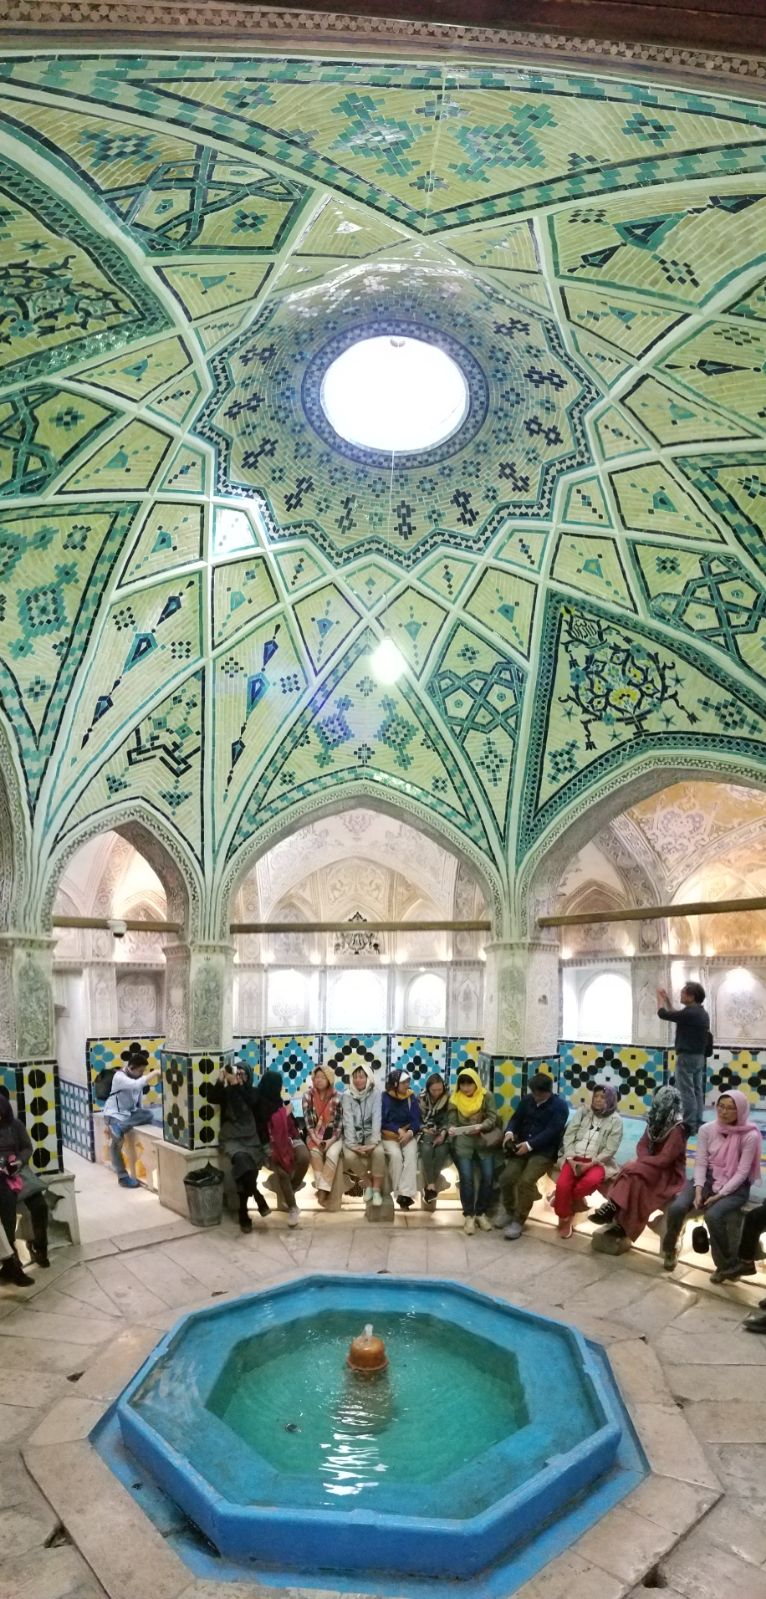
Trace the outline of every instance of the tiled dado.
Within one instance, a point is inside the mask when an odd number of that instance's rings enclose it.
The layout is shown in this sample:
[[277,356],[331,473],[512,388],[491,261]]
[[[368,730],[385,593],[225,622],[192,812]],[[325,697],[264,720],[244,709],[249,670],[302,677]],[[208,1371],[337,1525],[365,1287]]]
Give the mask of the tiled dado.
[[0,1082],[8,1089],[15,1112],[24,1121],[33,1146],[32,1163],[38,1172],[56,1173],[63,1170],[61,1115],[61,1096],[57,1063],[51,1059],[31,1062],[0,1062]]
[[219,1133],[219,1110],[208,1102],[207,1087],[234,1058],[234,1051],[204,1052],[186,1052],[161,1050],[162,1078],[163,1132],[166,1141],[183,1148],[194,1150],[217,1146]]
[[[120,1068],[123,1054],[131,1044],[137,1044],[148,1054],[148,1069],[160,1069],[160,1054],[165,1042],[163,1035],[140,1036],[130,1035],[93,1038],[86,1040],[86,1068],[88,1088],[91,1093],[93,1079],[104,1069]],[[143,1103],[148,1107],[162,1102],[161,1082],[159,1080],[144,1092]]]

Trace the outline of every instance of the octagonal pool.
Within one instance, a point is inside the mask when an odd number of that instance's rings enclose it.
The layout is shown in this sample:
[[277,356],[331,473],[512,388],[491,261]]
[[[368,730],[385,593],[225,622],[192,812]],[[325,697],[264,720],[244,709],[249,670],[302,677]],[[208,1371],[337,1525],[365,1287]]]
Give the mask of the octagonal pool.
[[[235,1568],[333,1575],[370,1574],[467,1582],[542,1538],[567,1516],[580,1520],[589,1495],[604,1505],[635,1484],[641,1471],[625,1471],[626,1420],[604,1356],[574,1329],[447,1281],[322,1276],[308,1278],[189,1315],[163,1340],[114,1407],[121,1449],[130,1463],[140,1463],[156,1486]],[[350,1370],[346,1359],[351,1342],[368,1322],[385,1342],[388,1365],[371,1376]]]

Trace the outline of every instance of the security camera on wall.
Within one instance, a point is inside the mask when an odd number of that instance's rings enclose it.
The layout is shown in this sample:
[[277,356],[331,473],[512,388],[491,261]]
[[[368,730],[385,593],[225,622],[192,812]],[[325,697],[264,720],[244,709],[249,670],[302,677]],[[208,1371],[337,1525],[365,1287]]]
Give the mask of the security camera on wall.
[[124,937],[127,931],[127,925],[124,920],[116,919],[110,919],[108,925],[113,936],[120,939]]

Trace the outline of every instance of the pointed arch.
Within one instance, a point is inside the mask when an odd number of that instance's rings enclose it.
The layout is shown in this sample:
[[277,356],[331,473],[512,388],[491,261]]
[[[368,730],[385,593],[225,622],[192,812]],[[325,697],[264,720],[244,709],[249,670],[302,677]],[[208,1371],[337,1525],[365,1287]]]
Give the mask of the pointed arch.
[[297,802],[244,844],[228,861],[216,895],[217,937],[227,938],[233,902],[244,880],[265,853],[306,823],[351,809],[358,803],[415,827],[467,864],[484,891],[488,917],[493,921],[493,937],[503,924],[505,909],[502,884],[499,874],[484,853],[454,827],[413,798],[391,799],[371,783],[361,780],[347,786],[342,795],[330,800],[317,795]]

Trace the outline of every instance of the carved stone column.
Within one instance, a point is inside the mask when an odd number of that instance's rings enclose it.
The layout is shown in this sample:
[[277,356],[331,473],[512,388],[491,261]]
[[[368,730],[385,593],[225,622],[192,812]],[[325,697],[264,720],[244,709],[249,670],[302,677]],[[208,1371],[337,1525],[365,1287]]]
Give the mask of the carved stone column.
[[232,1034],[233,949],[232,944],[186,944],[181,942],[166,945],[166,1044],[163,1053],[163,1128],[166,1141],[191,1151],[216,1147],[218,1140],[218,1111],[207,1101],[207,1085],[233,1059]]
[[53,983],[53,938],[8,934],[0,935],[0,1078],[9,1089],[17,1112],[24,1118],[33,1146],[33,1164],[38,1171],[51,1173],[62,1170],[60,1090],[55,1050]]
[[667,1024],[657,1017],[656,991],[659,987],[670,991],[670,958],[660,953],[634,955],[632,963],[633,989],[633,1043],[642,1046],[667,1046],[669,1037]]
[[515,941],[508,940],[487,944],[486,951],[484,1018],[484,1048],[489,1055],[500,1057],[554,1057],[557,1051],[559,1020],[559,944],[541,940]]

